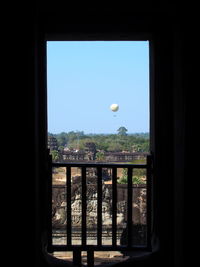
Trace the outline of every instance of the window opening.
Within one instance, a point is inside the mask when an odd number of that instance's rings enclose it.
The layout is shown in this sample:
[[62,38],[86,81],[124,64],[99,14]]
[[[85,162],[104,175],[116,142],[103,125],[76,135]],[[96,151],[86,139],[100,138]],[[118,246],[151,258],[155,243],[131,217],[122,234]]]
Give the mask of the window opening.
[[52,179],[51,185],[51,202],[52,200],[49,246],[56,257],[76,262],[78,258],[84,264],[88,260],[96,265],[106,263],[122,261],[132,256],[135,250],[148,248],[149,244],[150,210],[150,200],[147,206],[150,193],[150,171],[151,165],[149,152],[149,41],[111,41],[85,42],[77,41],[60,42],[48,41],[47,46],[48,137],[48,146],[52,160],[50,171]]

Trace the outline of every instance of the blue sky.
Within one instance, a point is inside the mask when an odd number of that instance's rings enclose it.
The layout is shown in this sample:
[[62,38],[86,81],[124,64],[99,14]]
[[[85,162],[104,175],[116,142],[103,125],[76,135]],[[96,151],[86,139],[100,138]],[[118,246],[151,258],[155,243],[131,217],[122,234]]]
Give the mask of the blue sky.
[[[149,132],[149,43],[146,41],[97,41],[93,42],[85,41],[73,42],[75,41],[61,42],[49,41],[47,44],[47,82],[48,104],[48,132],[55,133],[74,131],[83,131],[86,133],[117,133],[117,129],[122,126],[127,127],[128,133]],[[116,102],[119,106],[119,111],[114,113],[110,109],[110,105]]]

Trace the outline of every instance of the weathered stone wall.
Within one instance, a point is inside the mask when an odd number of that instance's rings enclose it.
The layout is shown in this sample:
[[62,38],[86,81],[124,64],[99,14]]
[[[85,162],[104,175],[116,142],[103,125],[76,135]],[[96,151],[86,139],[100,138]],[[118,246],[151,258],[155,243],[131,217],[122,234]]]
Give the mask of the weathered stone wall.
[[[138,159],[145,158],[148,154],[149,153],[135,152],[134,153],[128,152],[105,152],[104,155],[105,158],[104,159],[105,162],[129,162]],[[97,158],[95,158],[96,152],[86,151],[80,151],[76,152],[72,151],[62,151],[61,156],[62,161],[66,162],[69,161],[93,161]]]
[[[52,201],[53,205],[52,212],[52,221],[54,229],[66,229],[66,209],[67,205],[66,200],[66,186],[60,185],[53,185],[53,197]],[[145,184],[141,186],[133,187],[133,218],[132,216],[133,225],[146,225],[146,191]],[[95,229],[97,226],[97,184],[87,184],[87,228]],[[125,184],[122,185],[118,184],[117,187],[117,227],[122,229],[126,229],[127,215],[127,185]],[[103,183],[102,198],[102,224],[104,228],[112,228],[112,185]],[[72,214],[72,227],[77,229],[81,227],[81,211],[82,207],[81,192],[81,187],[80,183],[73,183],[71,192],[72,196],[71,200]]]

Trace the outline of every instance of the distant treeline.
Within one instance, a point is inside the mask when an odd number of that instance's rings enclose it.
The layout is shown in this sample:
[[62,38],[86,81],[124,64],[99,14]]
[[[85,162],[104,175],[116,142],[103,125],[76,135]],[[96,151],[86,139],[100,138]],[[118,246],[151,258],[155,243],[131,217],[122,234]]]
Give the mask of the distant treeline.
[[86,143],[91,142],[95,143],[97,150],[101,150],[106,152],[111,151],[127,151],[134,152],[132,151],[141,152],[149,152],[149,133],[139,133],[120,135],[122,134],[86,134],[82,131],[71,131],[69,132],[63,132],[56,134],[49,133],[48,132],[49,136],[54,136],[57,140],[59,149],[62,149],[66,147],[70,149],[75,149],[84,150]]

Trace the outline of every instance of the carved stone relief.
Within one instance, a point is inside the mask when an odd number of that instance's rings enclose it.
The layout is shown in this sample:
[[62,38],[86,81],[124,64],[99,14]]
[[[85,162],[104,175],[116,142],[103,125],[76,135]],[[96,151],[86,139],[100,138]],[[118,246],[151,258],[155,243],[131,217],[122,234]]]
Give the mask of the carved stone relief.
[[[63,228],[66,224],[66,209],[67,205],[66,200],[66,186],[60,187],[53,186],[52,215],[52,221],[53,227],[58,228]],[[146,224],[146,188],[133,188],[133,224]],[[91,184],[87,186],[87,227],[97,225],[97,186]],[[112,225],[112,189],[111,185],[107,185],[103,184],[102,193],[102,224],[106,226]],[[81,216],[82,210],[81,187],[77,184],[72,185],[72,199],[71,203],[72,217],[72,226],[81,226]],[[117,225],[124,227],[127,219],[127,188],[123,185],[118,185],[118,190],[120,194],[117,204]]]

